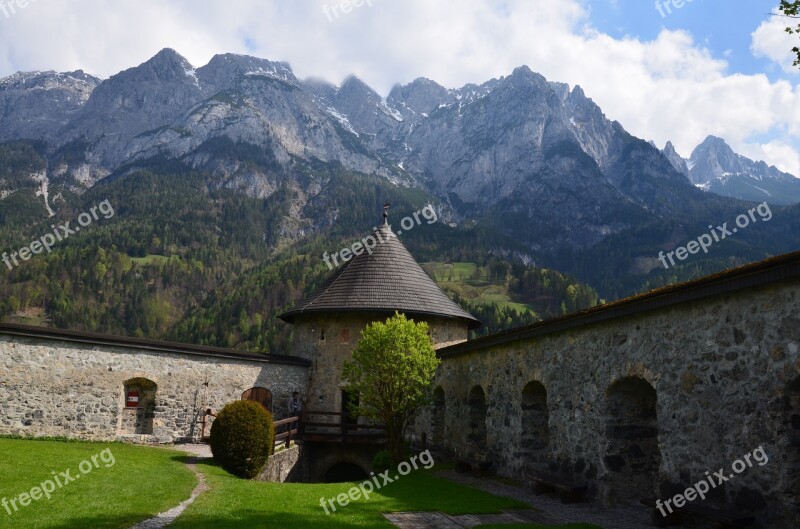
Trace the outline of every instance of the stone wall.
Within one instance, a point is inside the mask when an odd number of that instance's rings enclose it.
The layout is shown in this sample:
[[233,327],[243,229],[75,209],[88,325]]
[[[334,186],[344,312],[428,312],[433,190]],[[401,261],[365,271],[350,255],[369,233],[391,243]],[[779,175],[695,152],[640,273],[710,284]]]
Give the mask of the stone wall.
[[[275,418],[286,416],[286,404],[293,390],[306,393],[307,365],[301,361],[283,362],[258,356],[172,352],[148,346],[102,344],[42,336],[22,336],[0,329],[0,434],[31,436],[59,436],[105,440],[123,438],[139,441],[164,443],[200,439],[202,412],[209,407],[215,412],[227,403],[239,399],[244,391],[253,387],[265,387],[273,393]],[[147,414],[125,405],[125,383],[133,379],[143,379],[155,383],[155,403],[149,425]]]
[[279,482],[308,482],[307,458],[304,453],[304,447],[301,445],[294,445],[287,449],[280,450],[270,457],[265,467],[255,479],[256,481]]
[[[641,496],[670,497],[723,467],[728,475],[734,461],[762,446],[770,459],[766,465],[754,465],[712,491],[707,501],[716,505],[735,504],[738,508],[758,513],[763,527],[800,527],[796,514],[800,477],[800,281],[795,279],[674,304],[601,322],[569,326],[557,322],[535,336],[486,345],[460,346],[439,350],[443,360],[436,377],[438,404],[420,417],[415,435],[425,433],[432,445],[442,444],[457,455],[471,455],[485,450],[500,475],[524,479],[542,470],[589,483],[601,501],[636,501]],[[485,413],[485,448],[480,448],[482,433],[475,423]],[[485,412],[480,411],[480,392],[485,393]]]

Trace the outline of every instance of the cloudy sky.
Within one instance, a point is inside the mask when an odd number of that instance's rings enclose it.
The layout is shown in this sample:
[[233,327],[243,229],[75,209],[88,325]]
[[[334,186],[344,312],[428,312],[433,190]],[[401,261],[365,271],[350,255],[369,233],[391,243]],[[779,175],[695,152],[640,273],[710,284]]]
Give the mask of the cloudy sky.
[[418,77],[428,77],[450,88],[506,75],[523,63],[551,80],[581,85],[606,113],[632,133],[661,145],[670,139],[684,157],[710,133],[724,138],[741,154],[767,161],[800,177],[800,68],[791,68],[793,38],[782,31],[787,22],[771,15],[779,0],[639,0],[361,0],[362,7],[351,7],[353,0],[0,0],[0,77],[19,71],[83,69],[102,78],[143,62],[164,47],[174,48],[198,67],[220,52],[243,53],[291,63],[297,77],[320,77],[336,83],[353,73],[385,96],[395,83],[406,83]]

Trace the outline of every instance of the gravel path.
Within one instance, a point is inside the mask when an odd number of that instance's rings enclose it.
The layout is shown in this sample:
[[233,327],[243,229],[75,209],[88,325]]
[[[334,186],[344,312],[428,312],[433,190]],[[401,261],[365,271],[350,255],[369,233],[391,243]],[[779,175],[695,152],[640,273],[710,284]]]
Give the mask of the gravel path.
[[192,456],[186,464],[198,479],[198,484],[192,492],[189,498],[170,510],[159,514],[132,527],[131,529],[163,529],[171,523],[184,512],[186,508],[194,502],[199,495],[208,489],[204,475],[197,469],[196,464],[200,460],[211,457],[210,448],[206,445],[178,445],[171,447],[188,453]]
[[607,529],[652,529],[649,509],[638,505],[607,507],[592,503],[581,503],[563,504],[556,496],[544,495],[535,496],[530,489],[506,484],[490,479],[481,479],[451,471],[443,471],[435,474],[440,477],[489,492],[493,494],[512,498],[524,502],[541,511],[550,517],[563,523],[592,523]]

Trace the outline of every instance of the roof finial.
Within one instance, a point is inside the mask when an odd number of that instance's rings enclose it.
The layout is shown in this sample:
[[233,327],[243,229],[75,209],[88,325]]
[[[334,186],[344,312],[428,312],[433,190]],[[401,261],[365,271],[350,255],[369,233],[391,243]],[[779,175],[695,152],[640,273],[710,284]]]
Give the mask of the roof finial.
[[383,210],[384,225],[388,225],[388,210],[390,206],[390,202],[386,202],[383,207],[384,211]]

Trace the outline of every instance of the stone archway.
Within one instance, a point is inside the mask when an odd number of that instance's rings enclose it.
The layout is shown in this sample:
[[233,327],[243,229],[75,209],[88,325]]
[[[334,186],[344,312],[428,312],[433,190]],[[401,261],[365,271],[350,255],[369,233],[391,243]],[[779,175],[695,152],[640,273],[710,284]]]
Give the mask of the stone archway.
[[368,473],[359,465],[355,463],[347,461],[342,461],[333,465],[325,472],[323,482],[329,483],[356,482],[365,480],[369,478]]
[[475,386],[470,392],[468,400],[469,416],[468,414],[469,426],[469,433],[467,438],[468,452],[468,456],[480,459],[488,456],[487,451],[488,446],[486,421],[487,415],[487,406],[485,393],[481,386]]
[[537,381],[527,383],[522,392],[521,408],[521,434],[520,447],[524,463],[522,468],[543,470],[547,468],[549,448],[549,413],[547,403],[547,391],[543,384]]
[[606,406],[606,436],[607,446],[604,461],[607,473],[608,500],[615,503],[635,502],[643,498],[658,495],[658,481],[661,458],[658,443],[657,400],[656,390],[644,379],[637,377],[627,377],[612,384],[608,390]]

